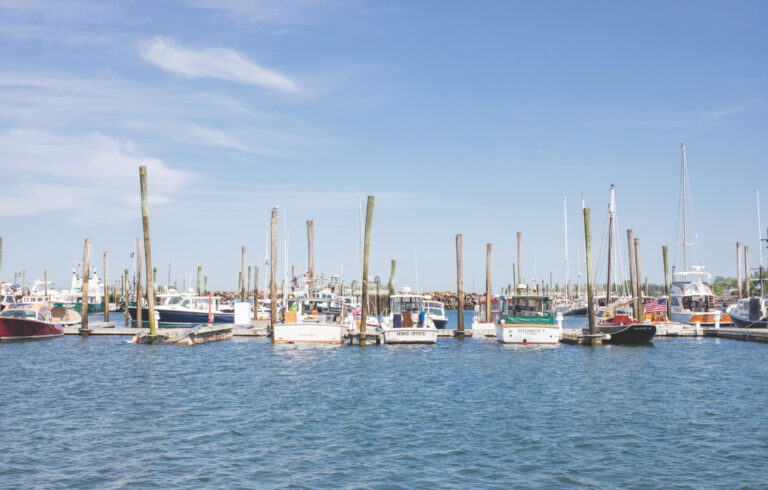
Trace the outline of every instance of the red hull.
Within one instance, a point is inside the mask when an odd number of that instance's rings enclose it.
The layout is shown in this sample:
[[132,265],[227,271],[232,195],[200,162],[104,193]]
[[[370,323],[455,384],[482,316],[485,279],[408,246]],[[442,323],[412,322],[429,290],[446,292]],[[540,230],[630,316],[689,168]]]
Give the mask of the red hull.
[[43,338],[63,335],[63,329],[60,325],[33,320],[20,318],[0,318],[0,340],[9,340]]

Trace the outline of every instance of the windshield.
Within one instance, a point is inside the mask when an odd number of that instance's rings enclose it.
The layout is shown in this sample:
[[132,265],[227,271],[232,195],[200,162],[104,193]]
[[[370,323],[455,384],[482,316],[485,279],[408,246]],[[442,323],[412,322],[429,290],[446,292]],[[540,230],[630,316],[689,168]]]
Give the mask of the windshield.
[[36,319],[37,315],[35,311],[29,310],[20,310],[6,310],[0,313],[0,317],[9,318]]

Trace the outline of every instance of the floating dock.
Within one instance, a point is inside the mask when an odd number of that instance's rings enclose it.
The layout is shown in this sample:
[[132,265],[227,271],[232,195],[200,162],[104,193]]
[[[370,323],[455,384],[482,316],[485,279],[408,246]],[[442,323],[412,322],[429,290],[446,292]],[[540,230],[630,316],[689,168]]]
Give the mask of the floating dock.
[[768,329],[763,328],[757,329],[750,329],[732,328],[707,328],[703,330],[704,336],[746,341],[758,342],[763,343],[768,343]]

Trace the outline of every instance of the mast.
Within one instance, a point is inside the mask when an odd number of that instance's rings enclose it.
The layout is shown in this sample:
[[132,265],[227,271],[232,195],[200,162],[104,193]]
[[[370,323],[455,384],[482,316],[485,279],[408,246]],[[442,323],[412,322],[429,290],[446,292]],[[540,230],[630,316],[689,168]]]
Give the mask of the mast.
[[568,298],[569,291],[567,290],[567,286],[569,277],[568,260],[568,238],[567,215],[567,197],[564,192],[563,204],[564,230],[564,274],[563,283],[566,287],[565,297]]
[[[763,253],[762,249],[763,249],[761,241],[763,241],[762,236],[762,229],[760,211],[759,190],[756,190],[757,206],[758,230],[758,245],[760,262],[760,267],[763,268]],[[762,297],[762,290],[761,295]]]
[[615,206],[614,195],[614,187],[613,183],[610,187],[609,221],[609,225],[608,232],[609,232],[607,258],[608,256],[607,267],[606,303],[606,306],[610,304],[611,280],[612,256],[613,227]]
[[686,162],[685,147],[684,143],[681,143],[682,153],[682,203],[683,225],[682,245],[683,247],[683,271],[687,271],[687,245],[686,202]]

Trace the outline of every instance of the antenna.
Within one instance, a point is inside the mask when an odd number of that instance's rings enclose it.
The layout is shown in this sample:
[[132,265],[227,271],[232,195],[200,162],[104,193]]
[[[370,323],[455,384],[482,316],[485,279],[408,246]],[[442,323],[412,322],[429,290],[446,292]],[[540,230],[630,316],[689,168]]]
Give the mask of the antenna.
[[682,243],[683,249],[683,271],[687,270],[687,245],[686,237],[687,233],[686,216],[686,163],[685,144],[681,142],[682,156],[682,193],[683,227]]

